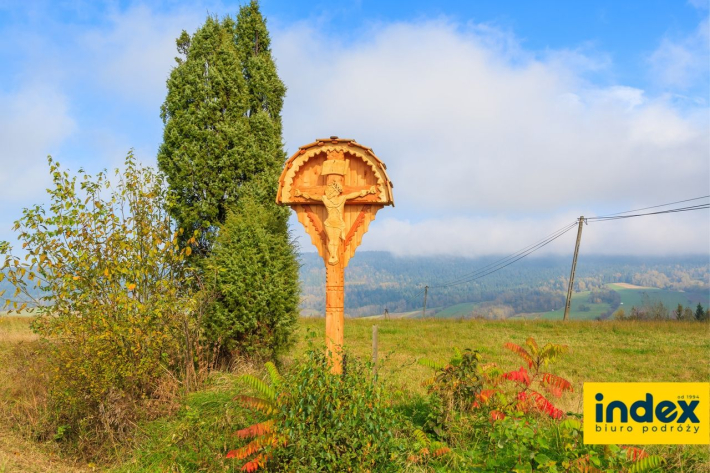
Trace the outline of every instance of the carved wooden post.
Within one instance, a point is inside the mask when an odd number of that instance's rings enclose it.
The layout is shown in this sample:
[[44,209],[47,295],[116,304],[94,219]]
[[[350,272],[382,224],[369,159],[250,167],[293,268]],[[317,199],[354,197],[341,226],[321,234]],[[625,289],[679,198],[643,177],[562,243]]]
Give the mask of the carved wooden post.
[[392,185],[386,173],[386,167],[371,150],[351,140],[332,136],[301,147],[286,163],[279,181],[277,203],[291,206],[323,259],[326,267],[326,345],[331,357],[334,373],[342,373],[342,355],[344,320],[344,270],[362,239],[377,211],[386,205],[394,205],[392,194]]
[[333,371],[341,372],[340,362],[342,358],[336,354],[343,345],[344,337],[344,268],[341,261],[334,265],[326,264],[326,297],[325,304],[326,344],[327,350],[333,354]]

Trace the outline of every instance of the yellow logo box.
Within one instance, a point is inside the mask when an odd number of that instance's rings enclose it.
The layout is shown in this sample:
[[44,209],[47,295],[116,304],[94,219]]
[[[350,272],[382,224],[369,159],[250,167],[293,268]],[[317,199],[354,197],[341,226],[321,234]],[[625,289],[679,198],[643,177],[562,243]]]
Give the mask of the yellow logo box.
[[589,444],[710,444],[710,383],[584,383],[583,391],[584,443]]

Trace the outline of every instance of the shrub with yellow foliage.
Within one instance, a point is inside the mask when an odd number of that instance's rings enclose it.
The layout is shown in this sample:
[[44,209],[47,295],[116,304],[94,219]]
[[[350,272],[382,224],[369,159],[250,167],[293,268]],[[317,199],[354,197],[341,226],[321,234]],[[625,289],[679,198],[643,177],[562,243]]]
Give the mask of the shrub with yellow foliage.
[[[138,165],[130,152],[123,171],[116,171],[117,183],[112,187],[104,171],[93,177],[80,170],[78,176],[71,176],[49,157],[49,166],[54,185],[48,191],[51,203],[47,206],[38,205],[24,210],[23,215],[15,224],[25,255],[21,257],[11,255],[9,244],[0,244],[0,250],[5,254],[0,273],[15,287],[15,295],[6,294],[5,306],[20,311],[27,304],[37,314],[32,329],[41,336],[43,352],[49,360],[50,426],[59,437],[89,438],[92,442],[117,441],[129,431],[133,422],[151,412],[165,399],[166,385],[172,384],[172,391],[192,373],[197,324],[193,317],[197,303],[191,290],[193,273],[186,260],[192,248],[179,246],[179,235],[165,209],[167,195],[162,176],[149,168]],[[194,244],[195,238],[182,239]]]

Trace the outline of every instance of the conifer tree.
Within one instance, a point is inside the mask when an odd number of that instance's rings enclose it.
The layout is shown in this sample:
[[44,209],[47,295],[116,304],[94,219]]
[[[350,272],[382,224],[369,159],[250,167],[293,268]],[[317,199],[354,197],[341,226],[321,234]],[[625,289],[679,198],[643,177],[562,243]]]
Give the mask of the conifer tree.
[[225,221],[228,207],[238,200],[240,186],[253,175],[262,170],[245,156],[243,149],[248,140],[248,124],[245,116],[246,104],[246,87],[235,42],[236,24],[228,17],[221,21],[209,16],[204,24],[192,37],[184,30],[177,41],[177,48],[182,57],[176,58],[177,63],[167,82],[168,93],[161,109],[161,117],[165,123],[163,140],[158,153],[159,168],[166,175],[172,198],[170,210],[184,234],[191,236],[195,230],[201,230],[201,255],[207,254],[219,224]]
[[279,77],[271,54],[269,34],[257,2],[240,7],[237,20],[210,18],[192,37],[184,31],[176,43],[181,55],[168,80],[168,94],[162,109],[162,117],[165,123],[164,138],[158,157],[159,166],[167,176],[174,200],[171,209],[174,217],[187,236],[198,230],[202,231],[200,263],[215,301],[204,320],[205,335],[210,342],[220,347],[224,355],[239,353],[273,355],[288,344],[298,311],[298,282],[296,252],[288,231],[288,210],[275,204],[278,180],[285,158],[282,140],[281,112],[286,89]]
[[274,357],[290,345],[292,332],[297,320],[299,299],[298,268],[294,247],[290,243],[288,234],[278,230],[283,224],[279,215],[250,199],[242,199],[237,205],[237,211],[230,213],[217,238],[211,256],[207,259],[206,280],[216,297],[204,319],[203,332],[207,340],[217,348],[221,359],[228,360],[235,354],[263,357]]
[[225,222],[229,210],[242,196],[251,196],[281,215],[285,232],[288,210],[275,207],[277,179],[285,158],[282,142],[281,112],[286,88],[279,78],[271,53],[269,33],[256,1],[240,8],[236,22],[228,16],[223,19],[208,17],[204,25],[191,37],[185,30],[177,41],[177,48],[181,55],[167,82],[168,94],[160,112],[165,125],[163,142],[158,153],[159,168],[166,174],[173,197],[171,212],[186,235],[192,236],[195,230],[202,230],[201,248],[203,256],[207,256],[219,226]]
[[281,223],[280,231],[286,231],[289,209],[275,204],[278,180],[286,155],[283,150],[281,114],[286,88],[278,76],[276,66],[271,55],[270,40],[265,20],[261,14],[257,2],[253,1],[249,4],[241,7],[236,21],[236,41],[242,73],[246,86],[246,115],[250,130],[252,141],[246,150],[253,162],[262,163],[263,171],[252,179],[242,191],[242,196],[252,198],[278,216]]

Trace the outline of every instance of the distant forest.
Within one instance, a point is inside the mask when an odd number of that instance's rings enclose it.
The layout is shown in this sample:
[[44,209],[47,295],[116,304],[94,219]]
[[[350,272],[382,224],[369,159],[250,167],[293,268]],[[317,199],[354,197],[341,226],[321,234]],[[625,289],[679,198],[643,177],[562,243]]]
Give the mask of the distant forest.
[[[462,284],[438,287],[476,271],[500,259],[494,256],[471,259],[440,256],[432,257],[400,257],[384,252],[372,252],[362,251],[351,259],[345,273],[346,282],[345,309],[346,315],[353,317],[383,314],[385,309],[394,314],[422,309],[424,284],[430,286],[427,303],[429,315],[434,315],[438,309],[464,303],[477,303],[477,309],[488,317],[505,318],[518,314],[546,312],[563,308],[571,263],[570,256],[547,256],[526,258],[485,277]],[[594,291],[588,302],[608,302],[615,308],[619,302],[605,299],[618,296],[603,290],[606,283],[624,283],[669,290],[683,291],[703,302],[708,300],[710,292],[710,259],[706,256],[657,257],[596,256],[582,254],[579,258],[575,280],[575,291]],[[301,313],[307,316],[323,316],[325,304],[325,273],[323,261],[315,252],[300,253]],[[6,290],[1,302],[12,297],[15,289],[5,280],[0,282],[0,290]]]
[[[422,308],[424,284],[429,286],[427,306],[433,310],[461,303],[479,303],[501,313],[498,317],[503,318],[522,313],[544,312],[563,307],[571,263],[571,256],[529,257],[485,277],[458,285],[445,285],[495,262],[501,257],[461,258],[441,256],[431,257],[399,257],[386,252],[366,252],[358,252],[345,271],[346,284],[345,307],[346,314],[353,317],[382,314],[386,308],[390,313],[407,312]],[[608,283],[624,283],[707,295],[710,290],[710,261],[707,256],[660,257],[636,257],[579,255],[575,280],[575,291],[599,291]],[[325,273],[323,261],[316,253],[302,253],[300,257],[301,265],[302,299],[301,306],[303,315],[323,315],[325,302]]]

